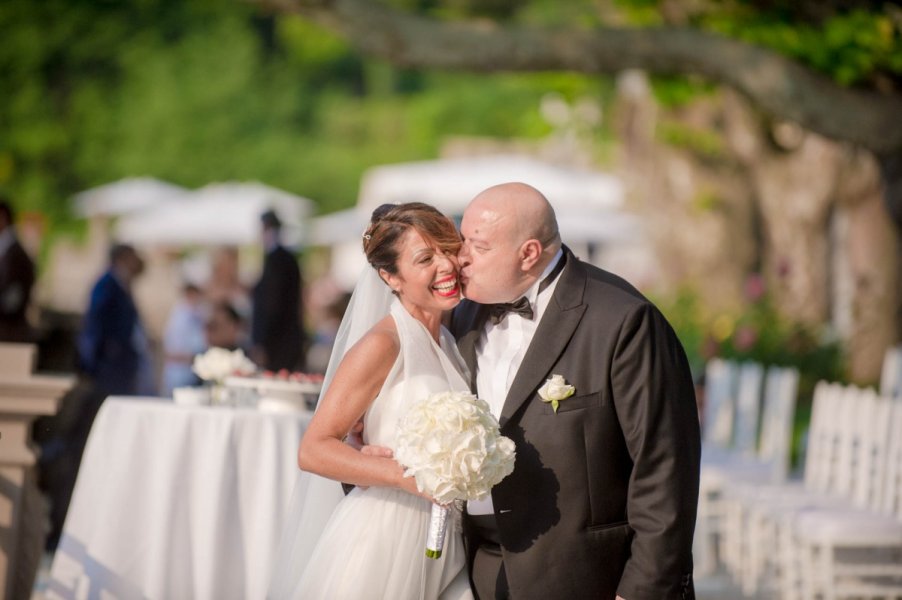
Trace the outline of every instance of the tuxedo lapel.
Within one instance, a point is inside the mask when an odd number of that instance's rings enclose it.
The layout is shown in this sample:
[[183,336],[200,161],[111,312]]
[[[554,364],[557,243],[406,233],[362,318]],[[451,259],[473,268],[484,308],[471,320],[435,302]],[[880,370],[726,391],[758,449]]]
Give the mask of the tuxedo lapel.
[[499,420],[503,426],[529,397],[546,377],[566,346],[580,322],[586,309],[583,299],[586,285],[586,273],[574,255],[565,247],[567,263],[562,272],[551,300],[546,308],[532,340],[515,378],[509,390]]
[[469,302],[465,310],[459,312],[461,319],[461,326],[454,328],[465,333],[457,340],[458,348],[470,373],[469,385],[472,392],[476,392],[476,376],[477,372],[476,347],[481,335],[489,313],[487,306]]

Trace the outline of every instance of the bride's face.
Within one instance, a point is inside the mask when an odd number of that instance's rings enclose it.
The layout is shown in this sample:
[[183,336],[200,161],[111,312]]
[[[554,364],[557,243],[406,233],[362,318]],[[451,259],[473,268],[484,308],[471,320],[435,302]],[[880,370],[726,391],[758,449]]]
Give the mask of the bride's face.
[[460,290],[457,259],[456,255],[443,252],[433,244],[427,241],[417,230],[410,228],[398,241],[397,273],[391,275],[383,270],[381,274],[390,287],[397,292],[404,301],[427,310],[448,311],[460,302]]

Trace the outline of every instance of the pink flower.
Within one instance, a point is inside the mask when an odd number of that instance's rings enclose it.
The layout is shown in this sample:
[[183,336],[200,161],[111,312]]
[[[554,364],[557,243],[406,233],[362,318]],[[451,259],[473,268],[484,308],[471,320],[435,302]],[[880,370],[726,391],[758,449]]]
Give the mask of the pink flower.
[[758,340],[759,336],[757,329],[750,325],[742,325],[737,330],[734,337],[734,343],[737,350],[744,351],[750,350]]
[[705,360],[712,358],[718,355],[720,348],[720,346],[716,339],[709,335],[704,341],[700,350],[700,353]]
[[777,264],[777,273],[780,278],[783,279],[787,278],[791,273],[792,268],[791,267],[790,261],[787,257],[782,257]]
[[763,277],[757,273],[753,273],[747,277],[744,288],[744,292],[747,299],[752,302],[756,302],[761,299],[765,293],[766,289],[765,283]]

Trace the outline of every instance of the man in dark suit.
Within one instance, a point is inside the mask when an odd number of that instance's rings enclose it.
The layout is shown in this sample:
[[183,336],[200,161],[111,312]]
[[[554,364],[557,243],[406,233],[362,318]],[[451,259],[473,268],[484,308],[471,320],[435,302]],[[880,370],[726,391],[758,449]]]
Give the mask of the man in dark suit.
[[30,330],[26,315],[35,278],[34,264],[18,240],[14,229],[14,214],[9,202],[0,198],[0,342],[28,342],[30,338]]
[[115,244],[110,251],[110,266],[95,284],[91,292],[89,305],[78,340],[79,361],[83,372],[91,378],[93,386],[100,397],[111,395],[131,395],[154,392],[148,378],[149,358],[146,335],[132,295],[132,282],[144,271],[144,262],[133,247],[123,244]]
[[685,354],[671,327],[655,307],[623,279],[578,260],[560,240],[553,209],[541,193],[526,184],[512,183],[491,187],[472,200],[462,220],[461,282],[466,300],[454,310],[451,327],[471,371],[474,391],[489,403],[500,422],[502,433],[516,442],[515,471],[493,489],[490,500],[468,503],[464,524],[473,589],[480,600],[570,598],[656,600],[694,597],[691,550],[698,492],[700,440],[693,386]]
[[284,369],[291,371],[303,368],[303,355],[304,337],[300,319],[302,312],[301,297],[302,285],[301,274],[296,258],[280,242],[281,222],[276,213],[270,210],[261,215],[263,243],[265,254],[262,274],[253,291],[252,325],[251,338],[252,344],[251,357],[260,367],[273,371]]

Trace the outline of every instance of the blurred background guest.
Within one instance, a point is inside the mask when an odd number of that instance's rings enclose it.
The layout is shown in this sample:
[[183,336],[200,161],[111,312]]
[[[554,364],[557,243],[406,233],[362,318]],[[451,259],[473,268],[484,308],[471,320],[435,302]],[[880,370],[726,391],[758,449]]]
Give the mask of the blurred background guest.
[[326,369],[340,324],[349,303],[351,295],[350,293],[342,293],[326,306],[321,317],[316,320],[316,327],[311,344],[306,356],[306,368],[313,373],[324,373]]
[[182,296],[172,309],[169,315],[163,336],[163,348],[165,360],[163,371],[163,394],[171,397],[172,391],[175,387],[197,385],[201,382],[191,368],[195,355],[203,352],[207,346],[205,334],[206,307],[203,294],[199,287],[188,282],[183,288]]
[[251,303],[249,291],[246,286],[242,283],[239,266],[239,253],[237,248],[233,246],[224,246],[216,249],[212,255],[210,276],[204,288],[204,294],[210,304],[226,303],[233,307],[241,316],[243,320],[250,318],[251,310]]
[[35,279],[35,271],[33,262],[18,240],[14,225],[14,214],[10,204],[5,198],[0,197],[0,341],[9,342],[26,342],[31,340],[29,325],[26,316],[32,289]]
[[301,303],[302,280],[300,270],[295,256],[281,245],[280,236],[282,223],[277,214],[270,209],[261,215],[262,231],[262,241],[265,254],[262,274],[253,291],[252,326],[252,359],[261,368],[274,371],[282,369],[301,371],[304,367],[303,362],[305,338],[301,323],[302,308]]
[[79,365],[101,395],[132,395],[153,393],[153,381],[147,337],[132,294],[132,283],[144,271],[144,261],[132,246],[124,244],[115,244],[110,251],[108,270],[99,278],[92,289],[88,308],[78,340]]
[[246,351],[246,334],[244,320],[236,309],[228,303],[221,302],[213,305],[205,325],[205,339],[208,347],[221,347],[230,350],[242,349]]

